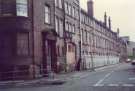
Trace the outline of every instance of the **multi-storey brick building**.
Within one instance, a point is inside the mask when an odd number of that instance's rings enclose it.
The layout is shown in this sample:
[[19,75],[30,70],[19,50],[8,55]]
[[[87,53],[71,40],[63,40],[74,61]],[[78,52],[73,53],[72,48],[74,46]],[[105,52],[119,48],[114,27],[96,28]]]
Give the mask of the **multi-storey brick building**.
[[[30,76],[30,78],[34,77],[38,77],[41,74],[46,73],[49,71],[57,71],[57,66],[56,68],[57,63],[56,52],[56,41],[58,36],[55,30],[55,21],[54,23],[55,17],[55,12],[54,14],[55,8],[55,4],[54,0],[0,0],[0,17],[0,32],[1,36],[0,41],[0,57],[1,73],[1,77],[3,78],[9,76],[12,78],[13,75],[14,77],[14,71],[19,72],[16,74],[17,78],[25,78],[25,76]],[[10,72],[8,73],[3,73],[5,72]],[[23,77],[18,77],[18,76],[22,76]]]
[[119,50],[118,48],[119,52],[119,61],[122,62],[126,62],[128,57],[127,50],[128,52],[127,47],[128,49],[127,42],[128,41],[124,41],[123,38],[119,38]]
[[65,50],[66,52],[65,48],[65,44],[64,40],[65,42],[64,35],[64,24],[65,26],[64,22],[65,18],[64,7],[63,3],[64,5],[64,0],[55,0],[55,29],[59,37],[58,36],[56,45],[57,59],[57,67],[58,69],[57,70],[58,72],[63,71],[65,71],[66,67],[65,69],[66,63],[66,53]]
[[58,72],[64,72],[69,71],[80,70],[80,68],[86,69],[105,65],[110,64],[116,63],[118,62],[120,50],[117,49],[117,46],[123,45],[123,42],[120,42],[116,33],[111,30],[111,22],[109,18],[109,27],[107,27],[107,19],[105,14],[105,22],[101,22],[94,18],[93,7],[93,2],[91,1],[88,2],[88,13],[80,9],[80,0],[0,0],[0,80],[14,79],[21,79],[48,76],[47,74],[53,72],[57,73]]
[[[79,52],[78,43],[80,43],[79,38],[77,38],[79,35],[79,30],[80,22],[79,24],[80,16],[79,18],[80,7],[79,0],[70,1],[68,0],[34,0],[0,0],[0,21],[1,19],[0,24],[1,31],[0,32],[1,36],[0,47],[1,51],[0,55],[1,65],[1,78],[7,76],[7,74],[12,78],[14,75],[13,71],[22,71],[15,76],[19,77],[21,73],[23,78],[25,78],[25,74],[27,76],[34,77],[38,77],[44,75],[45,73],[52,72],[56,72],[68,70],[75,70],[76,63],[79,58]],[[10,73],[8,73],[4,73],[5,71]]]
[[78,60],[79,60],[80,56],[79,54],[80,50],[80,46],[79,48],[80,42],[79,32],[80,28],[80,1],[78,0],[64,0],[65,18],[65,35],[66,51],[66,56],[67,68],[65,68],[69,71],[71,71],[75,70],[76,65]]
[[90,69],[88,68],[98,67],[106,65],[118,63],[119,61],[119,54],[118,49],[119,51],[118,43],[120,43],[119,39],[116,32],[113,32],[111,28],[111,21],[110,16],[107,21],[107,16],[105,12],[104,18],[104,22],[98,20],[94,18],[93,9],[93,1],[91,0],[89,0],[87,6],[88,4],[88,12],[81,10],[81,23],[82,41],[82,60],[83,64],[82,64],[84,69]]

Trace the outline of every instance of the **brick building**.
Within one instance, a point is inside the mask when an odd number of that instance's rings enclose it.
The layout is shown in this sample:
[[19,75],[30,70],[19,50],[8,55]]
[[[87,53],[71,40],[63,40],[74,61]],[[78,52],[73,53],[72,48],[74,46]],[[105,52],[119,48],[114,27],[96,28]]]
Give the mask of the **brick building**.
[[[58,36],[55,30],[55,24],[54,20],[55,20],[54,12],[55,8],[55,4],[54,0],[0,0],[0,28],[0,32],[1,36],[0,41],[0,61],[1,68],[2,75],[1,73],[1,78],[5,79],[9,78],[6,76],[11,76],[10,80],[14,74],[18,79],[25,78],[29,78],[38,77],[41,75],[39,74],[44,74],[50,71],[57,71],[57,66],[56,68],[57,63],[56,52],[56,41],[58,37]],[[13,73],[13,71],[15,71],[18,73]],[[8,73],[3,73],[5,72],[10,72]]]
[[65,36],[64,34],[65,38],[66,54],[67,71],[74,71],[76,67],[77,61],[78,61],[80,57],[79,53],[80,51],[80,46],[79,48],[80,42],[80,30],[79,32],[80,28],[80,1],[78,0],[64,0],[65,12]]
[[123,42],[119,42],[117,34],[111,30],[111,22],[110,17],[108,21],[109,25],[107,27],[107,17],[105,14],[105,21],[101,22],[94,18],[93,3],[91,0],[88,3],[88,12],[86,12],[80,8],[80,0],[0,0],[0,80],[19,79],[28,79],[41,77],[48,76],[49,73],[54,73],[70,71],[85,69],[102,66],[104,65],[117,63],[119,59],[119,55],[120,51],[117,50],[120,49],[116,46],[123,45]]
[[[89,0],[87,5],[88,7],[88,12],[82,9],[81,12],[81,26],[82,44],[82,68],[85,69],[89,69],[98,67],[113,64],[115,64],[119,62],[120,52],[123,46],[121,45],[126,45],[119,39],[118,32],[113,32],[111,28],[111,17],[107,18],[106,12],[104,16],[104,20],[103,22],[98,20],[93,16],[94,14],[93,8],[94,4],[92,0]],[[125,49],[125,46],[124,47]]]

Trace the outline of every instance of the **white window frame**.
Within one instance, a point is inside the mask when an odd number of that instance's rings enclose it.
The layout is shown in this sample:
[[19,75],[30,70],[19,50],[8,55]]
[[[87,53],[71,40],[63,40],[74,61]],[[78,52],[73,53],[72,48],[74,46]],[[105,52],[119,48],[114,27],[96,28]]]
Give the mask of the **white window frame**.
[[44,14],[45,12],[44,17],[44,19],[45,23],[50,24],[51,24],[51,10],[50,6],[45,4],[44,9]]
[[21,16],[28,17],[28,0],[16,0],[16,12],[17,16]]

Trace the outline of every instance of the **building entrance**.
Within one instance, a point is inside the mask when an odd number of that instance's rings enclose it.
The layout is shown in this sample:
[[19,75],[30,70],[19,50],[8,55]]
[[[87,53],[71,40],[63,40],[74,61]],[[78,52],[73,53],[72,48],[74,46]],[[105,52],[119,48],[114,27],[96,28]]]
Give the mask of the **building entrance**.
[[46,74],[54,72],[57,72],[57,62],[56,47],[56,40],[53,40],[52,36],[53,37],[52,35],[43,35],[43,73]]

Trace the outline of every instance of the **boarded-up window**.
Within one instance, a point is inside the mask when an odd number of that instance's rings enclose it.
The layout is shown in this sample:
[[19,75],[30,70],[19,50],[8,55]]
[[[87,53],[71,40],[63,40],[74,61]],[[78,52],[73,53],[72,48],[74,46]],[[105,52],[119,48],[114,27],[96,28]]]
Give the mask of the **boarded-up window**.
[[28,43],[29,45],[28,40],[28,33],[18,33],[17,36],[17,54],[20,55],[28,55],[29,53],[29,48]]
[[13,51],[12,53],[13,47],[12,43],[13,45],[12,36],[11,35],[4,33],[6,34],[0,34],[0,56],[3,57],[7,57],[12,56],[12,55]]
[[2,15],[6,16],[10,16],[14,14],[15,14],[15,7],[14,3],[15,5],[15,0],[3,0],[0,2],[1,4],[1,8],[0,6]]

